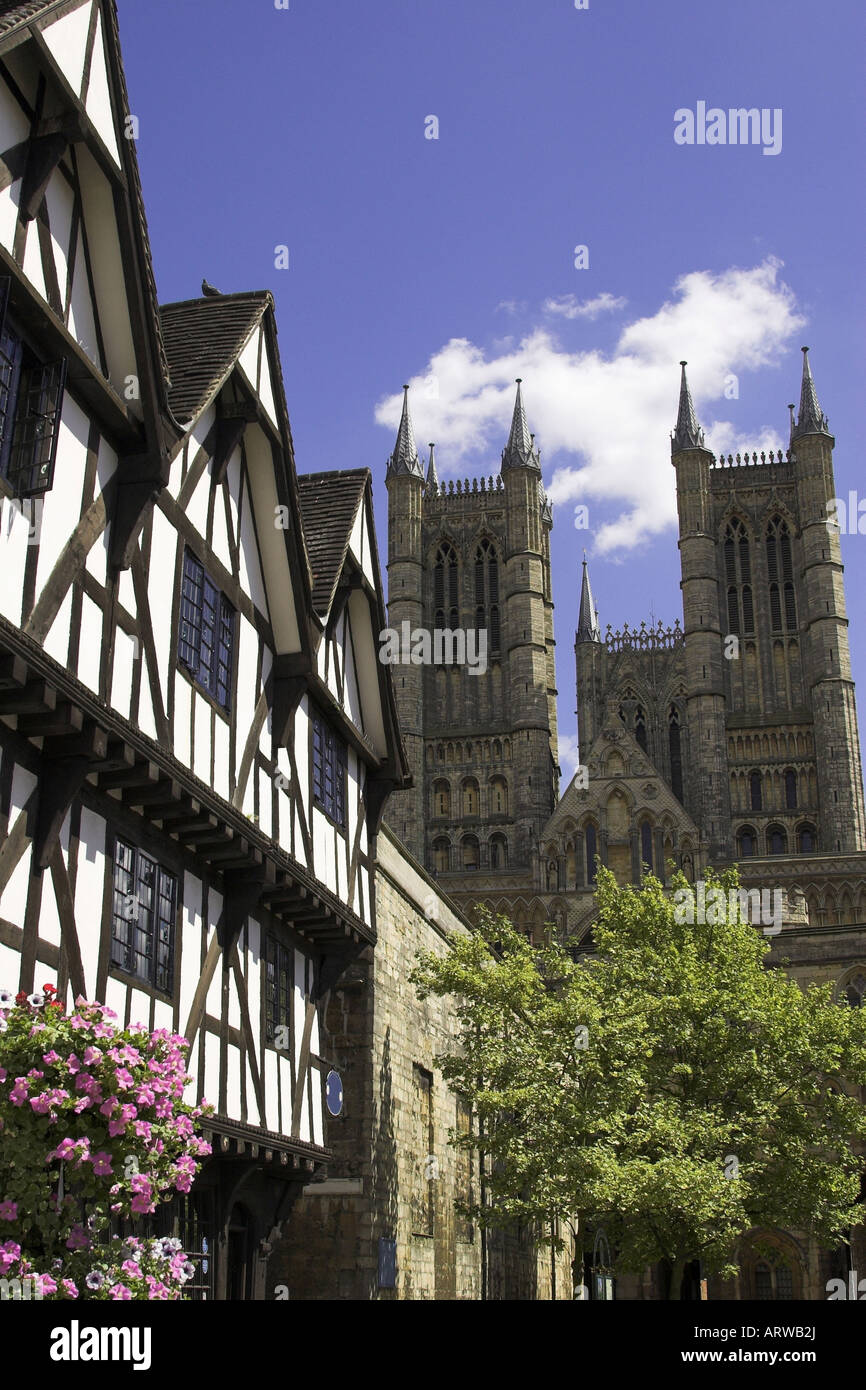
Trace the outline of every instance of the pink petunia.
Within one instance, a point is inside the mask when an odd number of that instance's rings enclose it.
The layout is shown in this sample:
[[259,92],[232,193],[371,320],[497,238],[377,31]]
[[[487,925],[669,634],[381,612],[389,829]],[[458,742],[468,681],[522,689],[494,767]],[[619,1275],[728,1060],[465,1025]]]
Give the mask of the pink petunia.
[[101,1176],[114,1174],[111,1162],[111,1154],[106,1151],[99,1151],[91,1156],[94,1175]]
[[35,1282],[39,1285],[42,1297],[53,1294],[57,1291],[57,1283],[49,1274],[36,1275]]
[[89,1249],[91,1245],[91,1241],[85,1230],[80,1224],[75,1224],[71,1229],[70,1234],[65,1243],[68,1249],[75,1251],[85,1249]]
[[11,1200],[5,1200],[0,1205],[0,1220],[13,1221],[17,1220],[18,1208],[17,1203]]
[[56,1051],[52,1050],[43,1055],[42,1061],[48,1064],[52,1064],[62,1061],[61,1056]]
[[116,1078],[119,1089],[129,1089],[135,1084],[132,1074],[126,1067],[118,1067],[116,1073]]
[[137,1261],[128,1258],[121,1265],[121,1270],[129,1277],[133,1279],[138,1279],[142,1277],[142,1271]]
[[29,1090],[26,1079],[27,1078],[19,1077],[16,1082],[10,1093],[9,1098],[12,1104],[19,1106],[23,1105],[29,1094]]
[[131,1291],[122,1283],[112,1285],[109,1291],[109,1297],[115,1301],[127,1301],[132,1299]]
[[61,1280],[62,1286],[70,1298],[75,1299],[79,1298],[79,1292],[77,1287],[71,1279],[65,1278]]
[[92,1046],[88,1046],[85,1050],[83,1058],[84,1064],[90,1066],[94,1065],[102,1060],[103,1053],[99,1048]]

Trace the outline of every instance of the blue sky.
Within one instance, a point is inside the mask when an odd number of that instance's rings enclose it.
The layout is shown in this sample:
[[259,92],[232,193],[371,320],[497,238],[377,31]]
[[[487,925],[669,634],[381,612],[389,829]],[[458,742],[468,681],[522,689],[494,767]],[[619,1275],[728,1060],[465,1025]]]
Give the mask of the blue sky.
[[[687,357],[699,416],[717,453],[787,444],[787,402],[799,400],[800,346],[808,342],[819,396],[836,437],[836,493],[866,495],[862,461],[864,353],[864,223],[862,101],[866,7],[851,0],[726,0],[725,5],[667,0],[591,0],[585,11],[566,0],[295,0],[284,11],[269,0],[118,0],[122,37],[160,299],[195,297],[203,275],[224,291],[272,288],[299,471],[368,465],[374,473],[382,560],[385,534],[384,464],[394,440],[401,382],[410,381],[417,441],[436,440],[440,478],[495,474],[508,429],[515,376],[523,376],[526,405],[556,509],[552,543],[563,770],[575,728],[573,650],[582,546],[586,546],[602,625],[681,616],[669,431],[674,425],[680,358]],[[674,112],[706,106],[781,109],[781,151],[765,155],[761,145],[677,145]],[[866,535],[842,536],[855,675],[866,720]],[[589,529],[573,526],[577,504],[589,507]],[[289,247],[289,269],[274,268],[278,245]],[[588,247],[589,268],[574,268],[577,245]]]

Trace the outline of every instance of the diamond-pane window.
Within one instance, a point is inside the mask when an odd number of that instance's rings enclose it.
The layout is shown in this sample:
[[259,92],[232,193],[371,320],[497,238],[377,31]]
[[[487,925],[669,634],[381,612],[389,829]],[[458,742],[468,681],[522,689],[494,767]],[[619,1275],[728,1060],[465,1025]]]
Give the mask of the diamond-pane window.
[[174,931],[177,902],[177,879],[150,857],[118,839],[115,849],[111,960],[113,965],[169,995],[173,990]]

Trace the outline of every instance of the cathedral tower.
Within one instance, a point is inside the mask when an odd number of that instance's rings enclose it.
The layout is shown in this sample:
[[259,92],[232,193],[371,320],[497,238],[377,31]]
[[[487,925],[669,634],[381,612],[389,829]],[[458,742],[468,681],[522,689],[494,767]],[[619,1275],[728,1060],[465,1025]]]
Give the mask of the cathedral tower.
[[[422,863],[443,878],[450,892],[475,896],[485,875],[528,870],[557,795],[556,695],[550,555],[551,509],[542,485],[539,451],[529,430],[519,381],[511,425],[498,476],[440,485],[432,443],[425,476],[415,448],[407,393],[395,449],[388,462],[389,626],[450,634],[439,662],[433,640],[430,664],[398,664],[393,669],[398,709],[415,782],[411,791],[393,796],[387,813],[390,825]],[[448,661],[448,653],[463,651],[452,641],[451,634],[465,639],[466,660]]]

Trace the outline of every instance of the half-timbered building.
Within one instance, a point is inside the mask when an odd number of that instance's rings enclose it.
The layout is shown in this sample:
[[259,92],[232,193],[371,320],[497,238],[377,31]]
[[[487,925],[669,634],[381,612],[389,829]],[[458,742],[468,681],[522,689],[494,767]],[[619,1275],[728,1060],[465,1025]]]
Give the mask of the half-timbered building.
[[[214,1150],[189,1199],[169,1213],[199,1264],[196,1287],[207,1297],[261,1297],[267,1251],[300,1188],[328,1170],[323,1115],[342,1106],[342,1080],[332,1067],[321,1019],[329,992],[355,955],[375,942],[374,840],[385,797],[408,779],[388,671],[377,660],[377,637],[385,622],[367,471],[297,479],[270,293],[218,295],[158,307],[113,0],[0,4],[0,983],[29,990],[49,976],[67,1002],[81,995],[107,1003],[121,1020],[182,1032],[190,1041],[190,1096],[215,1106],[208,1124]],[[317,554],[318,519],[325,508],[338,521],[339,545]]]

